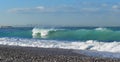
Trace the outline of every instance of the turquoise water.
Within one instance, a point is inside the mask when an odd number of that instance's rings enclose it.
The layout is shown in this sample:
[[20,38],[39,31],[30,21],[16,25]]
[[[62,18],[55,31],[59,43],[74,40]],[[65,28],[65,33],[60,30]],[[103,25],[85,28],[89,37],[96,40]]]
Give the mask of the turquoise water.
[[78,51],[75,52],[79,52],[79,50],[85,50],[84,51],[83,53],[87,54],[87,53],[92,55],[95,56],[98,54],[100,54],[96,56],[108,57],[115,58],[120,58],[120,27],[88,27],[49,27],[51,28],[45,27],[27,27],[16,27],[12,28],[0,28],[0,45],[8,45],[17,46],[30,47],[34,47],[51,48],[55,48],[72,49],[77,49]]
[[13,37],[26,38],[32,38],[32,30],[31,32],[32,28],[1,28],[0,31],[0,37]]
[[40,39],[55,40],[79,40],[83,41],[88,40],[92,40],[107,41],[120,41],[120,32],[119,28],[120,29],[119,27],[105,28],[99,28],[91,27],[93,28],[89,27],[81,27],[83,28],[79,27],[81,28],[77,27],[68,27],[52,28],[31,28],[33,27],[29,28],[21,27],[23,28],[18,27],[20,28],[1,28],[0,31],[0,37],[10,37],[25,38],[35,38]]

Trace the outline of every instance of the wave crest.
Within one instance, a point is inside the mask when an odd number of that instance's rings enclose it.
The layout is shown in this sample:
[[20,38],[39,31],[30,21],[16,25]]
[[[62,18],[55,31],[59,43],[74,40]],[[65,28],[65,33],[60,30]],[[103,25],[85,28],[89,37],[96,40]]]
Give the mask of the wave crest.
[[99,27],[100,28],[95,28],[95,30],[109,30],[107,28],[103,28]]
[[73,30],[69,29],[47,29],[35,28],[32,30],[32,34],[33,38],[39,38],[50,39],[65,40],[94,40],[107,41],[111,41],[116,40],[114,41],[119,41],[120,40],[119,36],[120,38],[120,31],[114,31],[106,28],[102,28],[90,29],[77,29]]
[[31,31],[34,32],[32,34],[33,38],[37,38],[41,37],[42,38],[46,38],[49,33],[49,31],[57,31],[53,29],[45,29],[35,28]]

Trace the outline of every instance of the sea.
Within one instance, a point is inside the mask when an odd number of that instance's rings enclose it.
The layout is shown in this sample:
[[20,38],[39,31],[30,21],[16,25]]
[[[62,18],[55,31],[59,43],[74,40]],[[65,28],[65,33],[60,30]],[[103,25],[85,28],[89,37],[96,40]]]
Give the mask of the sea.
[[75,51],[73,52],[82,53],[91,56],[105,57],[112,58],[120,58],[120,27],[12,27],[8,28],[0,28],[0,45],[5,45],[16,46],[29,47],[46,48],[57,48],[68,49],[72,49]]

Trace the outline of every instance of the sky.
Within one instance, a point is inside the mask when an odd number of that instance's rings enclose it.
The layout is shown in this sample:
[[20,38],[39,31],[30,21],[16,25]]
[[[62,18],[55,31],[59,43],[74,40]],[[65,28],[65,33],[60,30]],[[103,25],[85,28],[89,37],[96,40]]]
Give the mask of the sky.
[[69,26],[120,26],[120,0],[0,0],[0,25],[27,25],[31,24],[36,25],[52,25]]

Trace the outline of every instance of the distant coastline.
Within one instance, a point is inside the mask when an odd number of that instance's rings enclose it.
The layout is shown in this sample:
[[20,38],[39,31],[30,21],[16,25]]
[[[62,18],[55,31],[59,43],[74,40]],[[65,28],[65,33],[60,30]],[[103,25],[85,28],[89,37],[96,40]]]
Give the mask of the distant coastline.
[[0,28],[13,28],[13,26],[0,26]]
[[120,26],[93,26],[89,25],[91,26],[87,25],[89,26],[79,25],[74,26],[76,25],[71,26],[73,25],[37,25],[39,24],[34,25],[30,24],[31,25],[10,25],[13,27],[74,27],[72,28],[76,27],[79,28],[84,27],[82,28],[87,27],[88,27],[92,28],[90,27],[95,28],[101,27],[102,28],[109,27],[107,28],[114,27],[120,27]]
[[67,25],[69,26],[65,25],[1,25],[0,28],[8,28],[21,27],[33,27],[31,28],[38,27],[43,27],[41,28],[46,27],[53,27],[51,28],[56,27],[60,28],[58,27],[69,28],[69,27],[76,28],[87,28],[85,27],[92,28],[109,28],[116,27],[116,28],[120,27],[120,26],[80,26],[82,25],[78,26],[71,26]]

